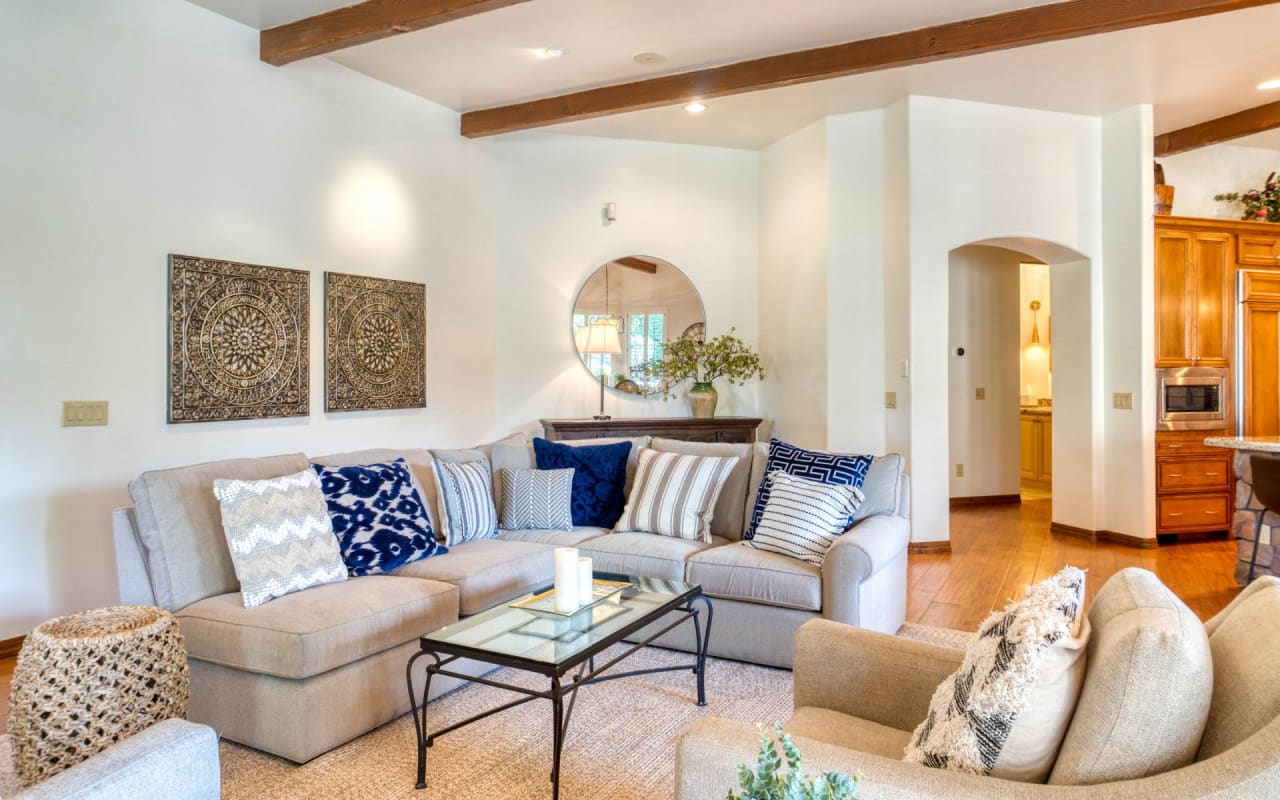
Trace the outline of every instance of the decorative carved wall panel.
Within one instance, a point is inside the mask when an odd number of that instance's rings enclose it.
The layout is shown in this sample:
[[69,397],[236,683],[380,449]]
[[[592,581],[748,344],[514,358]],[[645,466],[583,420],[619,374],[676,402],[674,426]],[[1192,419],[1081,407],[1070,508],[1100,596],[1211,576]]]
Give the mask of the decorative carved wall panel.
[[301,416],[309,414],[309,272],[178,255],[169,255],[169,342],[168,419],[170,423]]
[[424,284],[325,272],[326,411],[336,411],[425,407],[425,288]]

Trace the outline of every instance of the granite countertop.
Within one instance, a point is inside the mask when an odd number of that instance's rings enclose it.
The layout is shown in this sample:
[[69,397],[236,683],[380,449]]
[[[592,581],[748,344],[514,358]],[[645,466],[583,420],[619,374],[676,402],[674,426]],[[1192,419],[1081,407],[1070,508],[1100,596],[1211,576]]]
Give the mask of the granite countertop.
[[1280,436],[1266,436],[1264,437],[1210,437],[1205,440],[1205,446],[1221,447],[1236,450],[1275,453],[1280,453]]
[[1050,416],[1052,413],[1052,408],[1048,406],[1021,406],[1020,411],[1024,414],[1044,416]]

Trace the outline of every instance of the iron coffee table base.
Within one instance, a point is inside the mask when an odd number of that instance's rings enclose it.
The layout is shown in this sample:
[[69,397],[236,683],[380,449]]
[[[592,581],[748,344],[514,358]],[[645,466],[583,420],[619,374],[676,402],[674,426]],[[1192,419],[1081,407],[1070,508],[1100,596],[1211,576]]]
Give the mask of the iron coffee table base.
[[[622,631],[617,637],[583,653],[581,658],[558,668],[548,664],[545,673],[550,679],[550,689],[538,691],[478,676],[472,676],[449,669],[449,665],[465,656],[460,654],[447,654],[443,657],[424,642],[421,650],[411,657],[406,668],[406,679],[417,740],[417,789],[426,789],[426,752],[437,738],[488,717],[539,699],[551,700],[553,713],[552,799],[559,800],[561,755],[578,690],[589,685],[623,678],[655,673],[691,670],[697,677],[697,706],[705,706],[705,669],[713,612],[710,599],[700,593],[665,614],[679,614],[675,621],[598,667],[594,660],[599,651],[619,642],[633,631]],[[510,691],[524,696],[433,732],[427,731],[426,708],[431,681],[437,674]],[[696,650],[695,663],[630,671],[606,675],[605,672],[634,653],[687,621],[693,621]],[[507,659],[496,653],[478,654],[466,656],[497,665],[532,671],[527,663],[514,659]],[[430,656],[435,662],[426,666],[420,702],[414,688],[413,666],[422,656]],[[700,601],[706,611],[705,630],[700,619],[700,610],[693,606]],[[577,666],[576,674],[568,675]]]

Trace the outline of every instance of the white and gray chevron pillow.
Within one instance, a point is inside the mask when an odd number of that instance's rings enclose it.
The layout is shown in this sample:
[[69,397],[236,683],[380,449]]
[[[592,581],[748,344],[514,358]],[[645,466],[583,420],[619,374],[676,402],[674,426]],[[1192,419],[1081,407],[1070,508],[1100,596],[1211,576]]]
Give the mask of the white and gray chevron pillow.
[[532,469],[504,468],[502,472],[503,502],[501,527],[506,530],[556,530],[571,531],[573,527],[571,504],[572,480],[575,472],[574,468],[540,470]]
[[246,608],[256,607],[275,598],[310,587],[345,580],[348,573],[331,526],[324,496],[318,478],[310,468],[299,473],[278,478],[256,481],[214,480],[214,493],[220,504],[222,521],[236,575],[240,583],[243,603]]

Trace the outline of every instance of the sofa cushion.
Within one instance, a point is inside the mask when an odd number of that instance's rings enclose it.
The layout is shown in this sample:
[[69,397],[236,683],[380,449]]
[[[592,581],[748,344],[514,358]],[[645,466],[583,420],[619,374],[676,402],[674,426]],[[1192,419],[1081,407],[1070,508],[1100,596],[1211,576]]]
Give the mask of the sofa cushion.
[[457,586],[459,591],[459,610],[462,617],[475,614],[551,583],[554,575],[554,547],[531,542],[491,539],[481,539],[466,542],[450,548],[448,553],[408,564],[396,571],[397,575],[442,581]]
[[217,479],[259,480],[293,474],[307,468],[307,457],[299,453],[271,457],[226,460],[170,469],[145,472],[129,484],[129,493],[136,509],[139,536],[144,549],[157,603],[168,610],[177,610],[204,598],[240,591],[223,529],[219,504],[213,492],[213,482]]
[[735,457],[739,459],[722,488],[714,509],[710,525],[711,534],[732,540],[741,539],[745,525],[745,512],[749,481],[752,471],[754,446],[750,443],[717,443],[693,442],[655,437],[650,446],[653,450],[701,456]]
[[1202,761],[1229,750],[1254,735],[1280,715],[1280,683],[1275,680],[1276,665],[1280,660],[1280,640],[1271,634],[1280,618],[1280,581],[1270,575],[1257,579],[1242,591],[1238,598],[1207,625],[1213,664],[1213,694],[1208,720],[1197,758]]
[[571,531],[561,531],[534,529],[516,530],[500,530],[497,537],[502,540],[528,542],[550,545],[556,547],[578,547],[584,542],[610,533],[608,529],[585,526],[576,528]]
[[1214,671],[1208,639],[1197,616],[1150,572],[1131,567],[1113,575],[1099,591],[1088,613],[1093,635],[1088,647],[1086,677],[1071,724],[1048,782],[1056,784],[1087,785],[1141,778],[1175,769],[1193,762],[1209,712]]
[[342,583],[319,586],[285,596],[257,608],[245,609],[237,592],[200,600],[176,612],[190,657],[236,669],[294,679],[311,677],[400,645],[437,628],[457,621],[458,589],[446,583],[381,575],[349,579]]
[[900,495],[899,486],[903,474],[904,460],[900,454],[891,453],[874,458],[861,487],[864,499],[854,516],[855,524],[865,518],[880,514],[900,514],[899,499]]
[[911,736],[910,732],[901,730],[824,708],[812,707],[797,708],[783,729],[789,734],[895,760],[899,760]]
[[[770,441],[764,469],[764,475],[780,470],[794,476],[830,484],[845,485],[860,488],[873,461],[870,455],[849,455],[824,451],[808,450],[775,438]],[[761,478],[753,508],[749,510],[750,517],[743,538],[748,540],[752,537],[767,504],[769,495],[769,485]],[[853,524],[852,514],[845,527]]]
[[788,608],[816,611],[821,610],[822,591],[821,570],[819,566],[779,554],[756,549],[747,542],[736,542],[722,547],[710,548],[694,554],[688,560],[687,577],[690,582],[700,584],[704,593],[712,597],[747,601]]
[[220,503],[224,528],[240,588],[243,603],[246,608],[256,607],[276,598],[311,587],[347,580],[347,569],[332,529],[318,477],[309,469],[278,478],[252,481],[218,479],[214,481],[214,492]]
[[694,554],[715,546],[729,544],[728,540],[714,536],[711,543],[680,539],[648,533],[622,532],[610,534],[584,542],[579,547],[581,554],[592,558],[594,571],[685,581],[686,561]]

